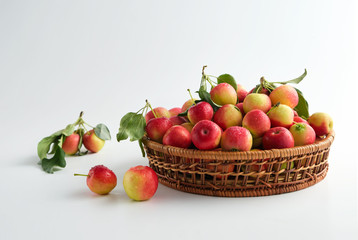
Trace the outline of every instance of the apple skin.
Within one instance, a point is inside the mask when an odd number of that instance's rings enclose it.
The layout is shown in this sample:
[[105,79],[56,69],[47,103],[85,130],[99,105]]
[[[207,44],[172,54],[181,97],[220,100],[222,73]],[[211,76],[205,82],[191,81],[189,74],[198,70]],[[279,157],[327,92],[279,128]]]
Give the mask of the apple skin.
[[299,100],[297,92],[292,86],[288,85],[281,85],[272,91],[269,96],[273,105],[277,104],[279,102],[288,106],[293,109],[293,108],[297,106]]
[[309,124],[306,120],[298,116],[294,116],[293,121],[293,122],[288,129],[293,125],[297,123],[304,123]]
[[243,117],[244,117],[245,113],[243,107],[243,102],[239,103],[238,102],[235,106],[238,108],[239,108],[240,111]]
[[267,131],[264,135],[262,140],[263,144],[263,148],[266,150],[273,149],[277,149],[290,148],[294,147],[294,139],[291,133],[287,128],[281,127],[274,127]]
[[265,94],[257,93],[252,93],[247,95],[243,102],[243,108],[246,114],[247,113],[254,109],[258,109],[264,111],[262,112],[267,113],[271,108],[271,101],[269,97]]
[[145,116],[146,123],[148,123],[149,120],[155,118],[155,117],[153,113],[154,111],[155,113],[157,118],[163,117],[170,118],[170,114],[168,110],[166,108],[162,107],[156,107],[158,108],[154,108],[153,111],[149,111]]
[[183,105],[181,109],[181,112],[184,112],[194,104],[196,99],[190,99],[186,101]]
[[229,150],[248,151],[251,149],[252,145],[252,136],[250,132],[246,128],[237,126],[232,126],[234,127],[230,127],[223,132],[221,139],[221,148],[224,150]]
[[245,98],[248,94],[248,92],[241,84],[237,84],[237,94],[238,102],[243,102]]
[[193,124],[189,122],[184,122],[186,123],[182,123],[181,126],[183,126],[185,128],[191,133],[192,129],[194,126]]
[[173,126],[173,124],[168,118],[162,117],[160,118],[154,118],[149,121],[148,122],[145,129],[146,132],[148,137],[152,140],[157,142],[162,143],[163,136],[164,136],[167,130]]
[[230,84],[226,83],[220,83],[211,90],[210,93],[212,101],[219,105],[231,104],[235,105],[237,102],[237,93],[236,91]]
[[67,136],[66,137],[62,145],[62,148],[65,153],[69,155],[73,155],[78,152],[78,147],[80,139],[80,135],[76,133],[72,133],[71,135]]
[[168,119],[174,124],[172,125],[181,125],[183,123],[187,122],[186,118],[179,116],[173,116]]
[[265,133],[267,131],[271,128],[271,122],[269,118],[263,111],[258,109],[256,109],[249,111],[244,117],[242,122],[242,126],[248,129],[254,138],[258,138],[262,137]]
[[129,198],[136,201],[144,201],[149,199],[153,197],[157,190],[158,186],[158,178],[154,170],[147,166],[143,166],[139,165],[131,168],[125,172],[123,179],[123,183],[124,189]]
[[294,144],[295,146],[299,146],[306,145],[314,143],[316,138],[316,134],[314,130],[309,124],[303,123],[297,123],[293,125],[292,125],[289,130],[293,136],[294,140]]
[[[265,88],[263,88],[257,93],[266,94],[264,95],[269,95],[270,93],[270,91]],[[250,94],[254,92],[252,91],[256,88],[254,88],[250,90],[248,94]]]
[[269,112],[267,114],[270,119],[272,128],[273,127],[284,127],[288,128],[292,125],[294,117],[294,113],[292,109],[288,106],[284,104],[280,104],[277,106],[273,106]]
[[117,178],[113,171],[102,165],[98,165],[91,168],[88,174],[86,182],[87,182],[87,185],[92,192],[102,195],[108,194],[110,192],[116,187],[117,183]]
[[232,126],[241,126],[242,122],[242,115],[238,108],[234,105],[230,104],[225,104],[220,108],[216,111],[213,117],[213,121],[217,124],[224,130]]
[[83,137],[83,144],[88,151],[95,153],[101,150],[103,147],[105,143],[105,141],[99,138],[95,133],[93,129],[84,134]]
[[215,123],[209,120],[203,120],[194,125],[194,126],[191,132],[192,141],[195,146],[196,147],[201,150],[210,150],[214,149],[218,147],[220,143],[222,133],[222,129]]
[[182,112],[181,109],[182,108],[177,107],[176,108],[172,108],[168,110],[168,111],[170,115],[170,117],[176,116]]
[[175,125],[177,126],[173,126],[169,129],[167,131],[163,137],[163,144],[166,145],[175,146],[173,147],[187,148],[191,145],[192,141],[191,140],[191,135],[189,131],[184,127],[179,125]]
[[315,131],[317,136],[321,137],[331,132],[333,128],[333,121],[331,117],[326,113],[320,112],[318,112],[313,114],[308,118],[308,122],[310,125]]
[[202,120],[211,120],[213,116],[214,112],[213,109],[209,103],[202,101],[204,102],[200,102],[193,106],[189,108],[187,116],[190,122],[195,125],[197,123]]

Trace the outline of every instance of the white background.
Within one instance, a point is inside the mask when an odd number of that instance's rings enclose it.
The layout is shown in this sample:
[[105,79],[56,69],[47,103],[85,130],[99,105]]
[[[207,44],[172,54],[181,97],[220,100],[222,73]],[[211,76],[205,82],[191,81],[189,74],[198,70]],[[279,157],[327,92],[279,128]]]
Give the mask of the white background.
[[[357,239],[357,121],[358,11],[356,1],[123,1],[0,1],[0,119],[1,123],[0,226],[0,239],[197,239],[348,239]],[[300,76],[307,67],[308,75],[299,86],[310,104],[310,112],[327,112],[333,117],[336,136],[329,158],[330,167],[327,177],[317,185],[298,192],[267,197],[251,198],[219,198],[183,193],[160,185],[155,196],[147,202],[133,202],[125,194],[122,183],[123,173],[132,166],[149,164],[147,159],[141,157],[137,143],[125,142],[118,143],[115,139],[121,117],[126,113],[140,109],[148,98],[154,107],[161,106],[168,108],[180,106],[189,98],[186,89],[196,90],[199,86],[202,66],[206,63],[208,74],[217,75],[230,73],[249,90],[264,76],[271,81],[287,80]],[[67,157],[67,168],[52,174],[44,173],[37,164],[36,146],[41,139],[75,121],[81,109],[85,112],[85,121],[94,124],[102,122],[109,126],[113,138],[100,153],[79,157]],[[83,178],[73,176],[74,172],[85,173],[96,164],[103,164],[114,170],[118,177],[118,187],[109,196],[96,196],[89,191]]]

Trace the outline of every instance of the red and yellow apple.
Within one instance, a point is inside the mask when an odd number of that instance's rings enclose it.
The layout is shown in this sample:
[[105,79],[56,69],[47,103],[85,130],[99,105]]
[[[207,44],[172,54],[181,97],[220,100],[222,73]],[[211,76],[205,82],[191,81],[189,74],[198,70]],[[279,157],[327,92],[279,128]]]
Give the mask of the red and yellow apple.
[[284,104],[280,104],[277,106],[273,106],[269,112],[267,114],[271,122],[271,126],[274,127],[285,127],[287,128],[291,126],[293,122],[294,116],[293,109],[288,106]]
[[248,92],[241,84],[237,84],[237,94],[238,102],[243,102],[248,93]]
[[77,153],[78,149],[78,147],[80,140],[80,135],[76,133],[72,133],[71,135],[65,137],[65,139],[62,144],[62,148],[65,153],[69,155],[73,155]]
[[224,130],[232,126],[241,126],[242,120],[242,115],[240,111],[235,105],[229,104],[225,104],[220,108],[216,111],[213,117],[213,121],[217,124]]
[[[169,112],[166,108],[162,107],[156,107],[158,108],[154,108],[151,112],[150,110],[145,116],[146,123],[148,123],[149,120],[154,118],[157,117],[157,118],[164,117],[169,118],[171,116]],[[154,114],[155,112],[155,116]]]
[[211,120],[213,116],[214,112],[213,109],[209,103],[203,101],[196,104],[189,108],[187,116],[190,122],[195,125],[197,123],[202,120]]
[[176,116],[181,113],[182,113],[181,108],[179,107],[175,107],[177,108],[172,108],[168,110],[170,115],[170,117]]
[[281,85],[273,90],[270,94],[269,96],[273,105],[275,105],[279,102],[288,106],[291,108],[293,108],[297,106],[299,100],[297,92],[292,86],[288,85]]
[[220,144],[222,149],[225,150],[247,151],[251,150],[252,144],[252,136],[250,132],[246,128],[237,126],[233,126],[226,129],[223,133],[221,138],[221,142]]
[[247,113],[254,109],[258,109],[263,111],[265,113],[269,111],[271,107],[271,101],[269,97],[265,94],[257,93],[252,93],[247,95],[243,102],[243,108],[246,114]]
[[281,127],[274,127],[267,131],[264,135],[262,141],[263,143],[263,147],[265,150],[274,149],[290,148],[294,147],[294,139],[291,133],[287,128]]
[[93,129],[84,134],[83,137],[83,144],[88,151],[95,153],[101,150],[103,147],[105,143],[105,141],[97,136],[94,131]]
[[303,123],[297,123],[293,125],[292,125],[289,130],[293,136],[294,140],[294,144],[295,146],[299,146],[306,145],[314,143],[316,138],[316,134],[314,130],[309,124]]
[[252,135],[254,139],[262,137],[265,133],[265,132],[269,130],[271,126],[271,123],[269,118],[263,111],[258,109],[256,109],[249,111],[244,117],[242,122],[242,126],[248,129]]
[[235,105],[237,102],[237,93],[236,91],[230,84],[226,83],[220,83],[211,90],[210,93],[212,101],[219,105],[231,104]]
[[189,131],[184,127],[179,125],[175,125],[177,126],[173,126],[169,129],[168,129],[163,137],[163,144],[166,145],[175,146],[173,147],[188,148],[191,144],[191,135]]
[[162,117],[160,118],[154,118],[148,121],[148,122],[145,129],[146,132],[148,137],[152,140],[157,142],[162,143],[162,141],[163,137],[167,130],[173,126],[173,124],[168,118]]
[[195,146],[196,147],[201,150],[210,150],[214,149],[218,147],[220,143],[222,133],[222,129],[215,123],[209,120],[203,120],[194,125],[194,126],[191,132],[192,141]]
[[321,137],[331,132],[333,128],[333,121],[331,117],[326,113],[320,112],[318,112],[313,114],[308,118],[308,122],[310,125],[315,131],[317,136]]

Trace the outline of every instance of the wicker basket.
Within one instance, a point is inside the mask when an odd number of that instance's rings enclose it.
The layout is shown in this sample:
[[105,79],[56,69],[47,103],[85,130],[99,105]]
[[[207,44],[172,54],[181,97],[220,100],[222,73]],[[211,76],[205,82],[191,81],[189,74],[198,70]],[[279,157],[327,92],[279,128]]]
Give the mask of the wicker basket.
[[298,147],[283,149],[277,149],[258,151],[235,152],[215,150],[216,151],[205,151],[190,149],[185,149],[163,145],[152,141],[144,136],[143,140],[150,166],[157,174],[161,183],[167,186],[181,191],[212,196],[229,197],[248,197],[272,195],[290,192],[300,190],[311,186],[325,178],[328,170],[328,158],[330,147],[334,139],[334,131],[324,138],[316,140],[314,144]]

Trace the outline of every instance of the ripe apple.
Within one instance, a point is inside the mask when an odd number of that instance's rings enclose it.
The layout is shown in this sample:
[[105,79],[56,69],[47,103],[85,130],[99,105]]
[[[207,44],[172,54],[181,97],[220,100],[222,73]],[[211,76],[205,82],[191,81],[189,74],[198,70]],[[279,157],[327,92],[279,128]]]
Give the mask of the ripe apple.
[[249,151],[251,149],[252,145],[252,136],[250,132],[246,128],[237,126],[233,126],[228,128],[223,132],[221,140],[221,147],[224,151],[225,150]]
[[235,106],[238,108],[239,108],[240,111],[243,117],[244,117],[245,113],[243,107],[243,102],[239,103],[238,102]]
[[309,124],[306,120],[298,116],[294,116],[293,121],[293,122],[290,127],[295,124],[298,123],[304,123]]
[[173,126],[169,129],[168,129],[163,138],[163,144],[166,145],[175,146],[173,147],[188,148],[191,144],[191,135],[189,131],[184,127],[179,125],[175,125],[177,126]]
[[181,109],[181,112],[184,112],[194,104],[196,99],[190,99],[186,101],[183,105]]
[[157,142],[162,143],[162,141],[163,137],[167,130],[173,126],[173,124],[168,118],[162,117],[160,118],[154,118],[148,121],[148,122],[145,129],[146,132],[148,137],[152,140]]
[[331,117],[327,113],[317,112],[319,113],[315,113],[309,117],[308,122],[310,125],[315,131],[317,136],[321,137],[331,132],[333,128],[333,121]]
[[297,106],[299,100],[297,92],[292,86],[288,85],[281,85],[272,91],[269,96],[273,105],[277,104],[279,102],[288,106],[291,108],[293,108]]
[[103,147],[105,143],[105,141],[98,137],[95,133],[93,129],[84,134],[83,137],[83,143],[86,149],[94,153],[95,153],[101,150]]
[[214,149],[218,147],[220,143],[222,133],[222,129],[215,123],[211,121],[207,120],[203,120],[194,125],[191,134],[193,144],[199,149],[202,150],[209,150]]
[[248,93],[248,92],[241,84],[237,84],[237,94],[238,102],[243,102]]
[[243,108],[246,114],[247,113],[254,109],[258,109],[263,111],[265,113],[269,111],[271,107],[271,101],[269,97],[265,94],[257,93],[252,93],[247,95],[243,102]]
[[288,106],[284,104],[280,104],[277,106],[273,106],[269,112],[267,114],[270,119],[272,128],[273,127],[285,127],[287,128],[291,126],[293,122],[294,116],[293,109]]
[[170,115],[170,117],[176,116],[182,112],[181,109],[182,108],[177,107],[176,108],[172,108],[168,110]]
[[269,118],[262,110],[256,109],[249,111],[244,117],[242,122],[242,126],[248,129],[254,138],[258,138],[262,137],[265,133],[265,132],[269,130],[271,126],[271,123]]
[[268,150],[271,149],[276,149],[289,148],[294,147],[294,139],[291,133],[287,128],[281,127],[274,127],[267,131],[264,135],[262,140],[264,149]]
[[69,155],[73,155],[73,154],[77,153],[78,149],[78,147],[80,139],[80,135],[76,133],[72,133],[72,134],[64,138],[66,139],[63,141],[62,148],[65,153]]
[[147,166],[142,166],[140,165],[135,167],[130,168],[124,175],[123,180],[123,185],[126,193],[128,197],[136,201],[142,201],[150,199],[154,195],[157,190],[158,186],[158,178],[154,170]]
[[87,185],[92,192],[102,195],[108,194],[110,192],[116,187],[117,183],[117,178],[113,171],[106,167],[102,165],[99,165],[92,167],[89,172],[88,175],[80,174],[73,174],[76,176],[86,176],[87,178]]
[[211,120],[213,116],[214,112],[213,109],[209,103],[203,101],[196,104],[189,108],[187,116],[190,122],[195,125],[197,123],[202,120]]
[[[145,117],[146,122],[147,124],[149,120],[155,118],[156,115],[157,118],[164,117],[168,118],[170,117],[170,113],[169,112],[166,108],[162,107],[159,107],[155,108],[151,111],[148,112]],[[153,113],[154,111],[155,115]]]
[[184,122],[186,123],[182,123],[181,126],[183,126],[185,128],[191,133],[192,129],[194,126],[193,124],[189,122]]
[[217,124],[224,130],[232,126],[241,126],[242,120],[242,115],[240,111],[235,105],[229,104],[225,104],[220,108],[216,111],[213,117],[213,121]]
[[293,136],[295,146],[300,146],[314,143],[316,138],[316,134],[314,130],[309,124],[303,123],[297,123],[293,125],[292,125],[289,130]]
[[235,105],[237,102],[237,93],[236,91],[230,84],[226,83],[220,83],[211,90],[210,93],[212,101],[219,105],[231,104]]
[[183,123],[187,122],[186,118],[179,116],[173,116],[168,119],[174,124],[172,125],[181,125]]

